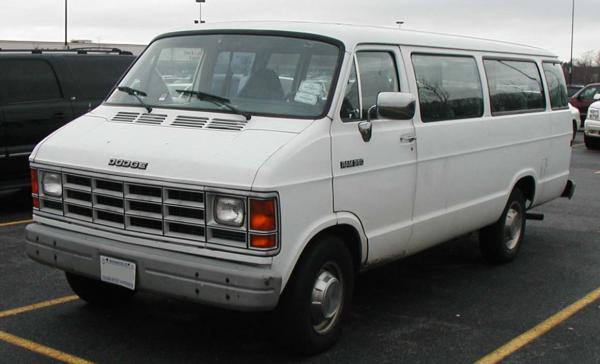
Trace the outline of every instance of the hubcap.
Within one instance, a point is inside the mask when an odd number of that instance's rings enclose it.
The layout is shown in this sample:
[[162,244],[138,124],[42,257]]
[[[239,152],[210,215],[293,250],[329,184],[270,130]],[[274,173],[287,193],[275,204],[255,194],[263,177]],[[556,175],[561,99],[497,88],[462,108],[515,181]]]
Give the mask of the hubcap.
[[343,284],[340,279],[339,268],[333,263],[328,263],[322,268],[315,281],[313,286],[311,298],[312,302],[311,307],[311,311],[313,328],[319,333],[324,334],[332,328],[338,319],[343,303]]
[[513,202],[509,208],[506,215],[504,229],[504,234],[506,247],[510,250],[515,249],[520,239],[521,235],[523,216],[521,206],[518,202]]

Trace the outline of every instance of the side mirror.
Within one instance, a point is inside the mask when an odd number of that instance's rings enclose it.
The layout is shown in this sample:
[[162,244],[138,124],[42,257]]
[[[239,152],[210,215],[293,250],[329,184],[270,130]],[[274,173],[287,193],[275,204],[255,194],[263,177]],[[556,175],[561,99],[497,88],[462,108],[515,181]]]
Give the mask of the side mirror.
[[415,96],[409,93],[395,92],[380,92],[377,98],[377,110],[379,115],[384,118],[399,120],[409,120],[414,118],[416,101]]
[[593,100],[598,101],[596,100],[600,100],[600,93],[596,93],[593,97]]
[[399,120],[409,120],[414,118],[416,101],[415,97],[411,93],[393,92],[382,92],[378,94],[377,100],[377,104],[370,107],[367,113],[367,120],[359,123],[358,126],[359,131],[364,141],[366,142],[370,141],[372,134],[372,127],[371,116],[373,112],[377,112],[378,115],[384,118]]

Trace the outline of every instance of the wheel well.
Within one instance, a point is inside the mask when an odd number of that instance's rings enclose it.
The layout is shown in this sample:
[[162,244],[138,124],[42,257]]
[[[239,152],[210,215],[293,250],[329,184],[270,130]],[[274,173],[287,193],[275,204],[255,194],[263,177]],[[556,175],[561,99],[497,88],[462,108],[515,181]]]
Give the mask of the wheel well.
[[320,232],[315,236],[312,239],[305,249],[305,251],[315,242],[325,235],[331,235],[339,237],[347,247],[352,257],[355,271],[358,271],[361,265],[362,257],[362,246],[360,237],[355,228],[350,225],[344,224],[339,224],[330,227]]
[[524,194],[527,201],[529,201],[529,206],[533,203],[535,195],[535,179],[531,176],[525,176],[527,177],[522,177],[515,185],[514,189],[520,189],[523,193]]

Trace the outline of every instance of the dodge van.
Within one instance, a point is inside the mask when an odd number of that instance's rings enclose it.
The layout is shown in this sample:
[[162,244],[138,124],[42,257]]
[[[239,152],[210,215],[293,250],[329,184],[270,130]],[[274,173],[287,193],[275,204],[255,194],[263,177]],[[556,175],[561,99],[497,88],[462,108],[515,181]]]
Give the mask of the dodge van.
[[551,52],[527,46],[471,38],[377,27],[292,22],[242,23],[202,25],[200,29],[164,34],[154,39],[102,105],[64,127],[37,145],[30,157],[34,221],[26,227],[27,255],[37,261],[64,271],[72,290],[88,303],[106,306],[122,305],[137,291],[154,292],[236,310],[275,311],[282,327],[280,336],[296,350],[312,354],[330,347],[340,335],[341,324],[351,301],[355,276],[366,268],[400,259],[469,232],[478,231],[482,256],[494,264],[513,261],[523,243],[527,218],[540,216],[527,211],[553,199],[573,196],[575,186],[569,179],[572,127],[565,82],[559,60]]

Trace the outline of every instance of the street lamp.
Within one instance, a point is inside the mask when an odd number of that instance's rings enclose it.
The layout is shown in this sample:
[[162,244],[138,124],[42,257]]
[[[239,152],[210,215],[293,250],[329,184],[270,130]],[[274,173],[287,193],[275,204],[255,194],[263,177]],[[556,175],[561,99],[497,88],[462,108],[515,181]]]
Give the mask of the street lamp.
[[574,29],[574,16],[575,4],[575,0],[572,0],[572,14],[571,41],[570,55],[569,76],[569,84],[573,84],[573,49]]
[[67,5],[67,0],[65,0],[64,3],[64,14],[65,12],[64,21],[64,48],[67,49],[68,49],[67,32],[67,22],[68,18]]
[[194,23],[197,24],[202,24],[206,22],[203,20],[202,19],[202,3],[204,3],[207,1],[203,0],[196,0],[196,3],[199,3],[199,20],[194,20]]

